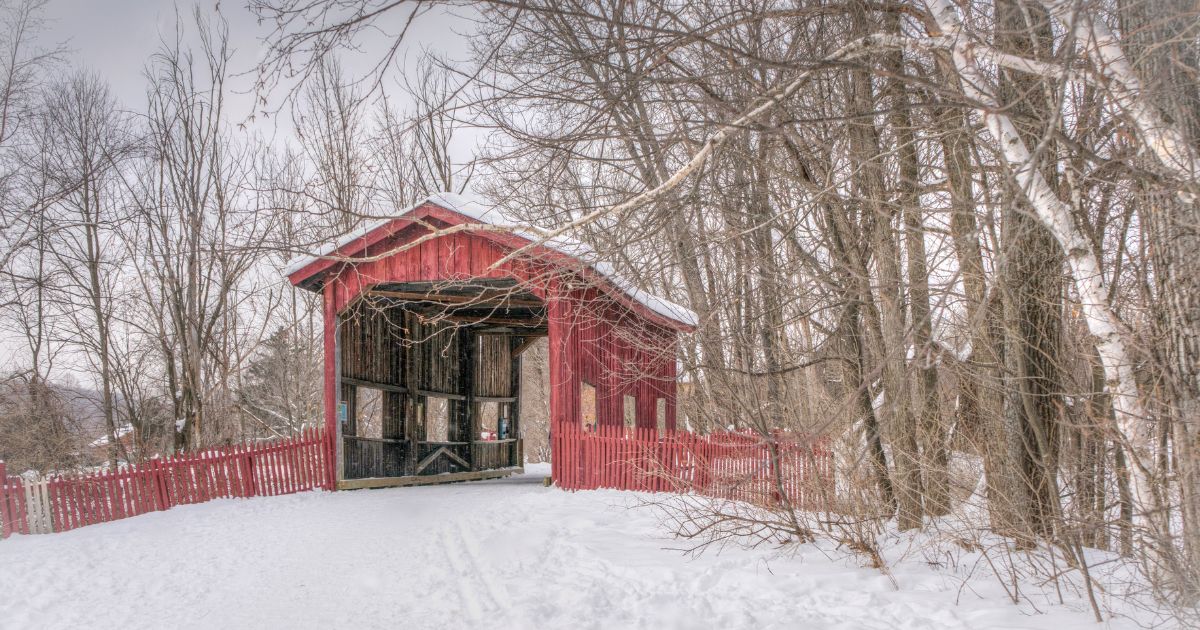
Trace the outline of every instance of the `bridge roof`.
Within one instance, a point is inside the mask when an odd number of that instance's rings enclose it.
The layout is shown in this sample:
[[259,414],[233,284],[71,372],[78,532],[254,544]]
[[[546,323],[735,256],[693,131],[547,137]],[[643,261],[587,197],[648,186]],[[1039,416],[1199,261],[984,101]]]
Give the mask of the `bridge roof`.
[[614,267],[600,258],[593,248],[575,239],[561,235],[547,238],[542,231],[513,217],[500,208],[465,196],[447,192],[432,194],[394,215],[383,217],[367,223],[361,227],[321,246],[313,253],[299,256],[290,261],[284,269],[284,274],[296,285],[308,285],[333,265],[323,263],[336,262],[339,257],[349,257],[375,240],[373,236],[376,232],[389,231],[394,223],[411,217],[420,209],[433,206],[458,215],[467,223],[477,223],[503,229],[503,233],[516,237],[520,243],[533,245],[562,255],[593,272],[624,297],[681,329],[693,329],[699,324],[697,315],[687,308],[638,288],[633,282],[617,273]]

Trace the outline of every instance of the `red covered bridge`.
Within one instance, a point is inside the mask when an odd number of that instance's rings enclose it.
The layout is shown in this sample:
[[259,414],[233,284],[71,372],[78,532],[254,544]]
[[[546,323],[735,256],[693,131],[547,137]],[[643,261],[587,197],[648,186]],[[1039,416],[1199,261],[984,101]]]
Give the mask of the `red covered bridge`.
[[[290,264],[285,273],[295,285],[324,295],[325,419],[327,434],[336,436],[334,464],[339,489],[498,477],[521,469],[523,460],[520,417],[520,354],[538,337],[549,337],[551,433],[574,432],[585,422],[581,400],[594,401],[597,429],[634,423],[638,428],[674,431],[676,419],[676,335],[697,325],[693,312],[646,293],[616,275],[583,244],[562,237],[550,238],[495,209],[453,194],[439,192],[393,217],[379,220]],[[557,478],[563,463],[557,452],[551,452]]]

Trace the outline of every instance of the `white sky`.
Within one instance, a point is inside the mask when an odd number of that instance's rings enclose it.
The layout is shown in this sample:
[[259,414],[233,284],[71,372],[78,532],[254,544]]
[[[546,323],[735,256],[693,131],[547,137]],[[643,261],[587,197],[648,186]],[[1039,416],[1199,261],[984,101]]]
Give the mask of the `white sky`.
[[[149,58],[159,49],[161,38],[173,39],[177,13],[185,26],[190,30],[192,7],[198,7],[210,16],[223,15],[229,25],[230,47],[234,52],[229,83],[232,93],[225,96],[232,121],[240,122],[252,112],[253,98],[248,94],[256,61],[264,47],[261,39],[270,34],[270,24],[259,25],[256,18],[245,6],[245,0],[224,1],[204,0],[173,2],[169,0],[50,0],[44,11],[48,24],[44,39],[47,44],[60,43],[68,49],[66,68],[83,67],[95,71],[109,84],[114,95],[123,106],[135,111],[144,109],[145,85],[144,71]],[[470,21],[438,9],[422,15],[401,49],[401,56],[411,62],[426,48],[455,59],[465,59],[468,43],[461,33],[471,28]],[[340,58],[352,75],[368,72],[382,53],[385,38],[379,37],[366,42],[361,53],[343,53]],[[400,23],[408,11],[403,8],[379,22],[383,28]],[[280,133],[289,134],[291,122],[285,110],[276,122]],[[392,84],[401,78],[395,70],[390,78]],[[265,135],[271,136],[270,130],[258,125]]]

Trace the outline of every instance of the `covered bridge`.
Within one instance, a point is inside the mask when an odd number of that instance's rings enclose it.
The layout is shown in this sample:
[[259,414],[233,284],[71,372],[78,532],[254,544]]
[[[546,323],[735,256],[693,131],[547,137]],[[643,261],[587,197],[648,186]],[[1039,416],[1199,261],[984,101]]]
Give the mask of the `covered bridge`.
[[[340,489],[487,478],[517,472],[523,466],[520,376],[521,353],[540,337],[549,337],[551,432],[567,424],[676,429],[676,333],[693,329],[697,322],[691,311],[646,293],[619,277],[584,244],[561,237],[542,239],[534,229],[493,208],[451,193],[438,193],[389,218],[380,219],[290,264],[285,272],[292,284],[324,295],[324,411],[327,434],[335,437],[334,470]],[[369,422],[378,423],[378,435],[363,435],[365,399],[379,406]],[[561,459],[551,452],[557,478]]]

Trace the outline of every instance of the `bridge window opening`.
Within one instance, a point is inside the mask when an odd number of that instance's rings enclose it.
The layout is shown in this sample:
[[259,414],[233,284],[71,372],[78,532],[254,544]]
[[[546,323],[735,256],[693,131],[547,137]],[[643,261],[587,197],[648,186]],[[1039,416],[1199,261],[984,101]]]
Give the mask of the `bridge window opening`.
[[524,456],[531,463],[550,462],[549,417],[549,395],[550,391],[548,358],[549,346],[547,338],[542,337],[535,340],[520,356],[520,390],[523,394],[515,410],[519,421],[510,420],[509,427],[510,438],[519,438],[523,440]]
[[585,429],[592,430],[596,428],[597,424],[597,414],[596,391],[595,386],[586,381],[581,381],[580,390],[580,413],[582,424]]
[[378,439],[382,438],[383,400],[383,391],[376,389],[358,386],[355,397],[356,405],[356,435],[365,438]]
[[426,396],[424,402],[422,416],[425,428],[425,442],[449,442],[449,400],[445,398]]
[[494,401],[488,401],[480,404],[479,411],[479,440],[486,441],[508,440],[517,438],[513,431],[513,404]]
[[656,424],[659,435],[665,435],[667,431],[666,416],[666,399],[659,396],[656,400]]
[[623,411],[624,423],[626,427],[636,427],[636,398],[631,395],[625,395],[623,398]]
[[479,414],[479,424],[480,434],[479,439],[486,441],[499,439],[498,435],[501,406],[499,402],[489,402],[480,403]]

